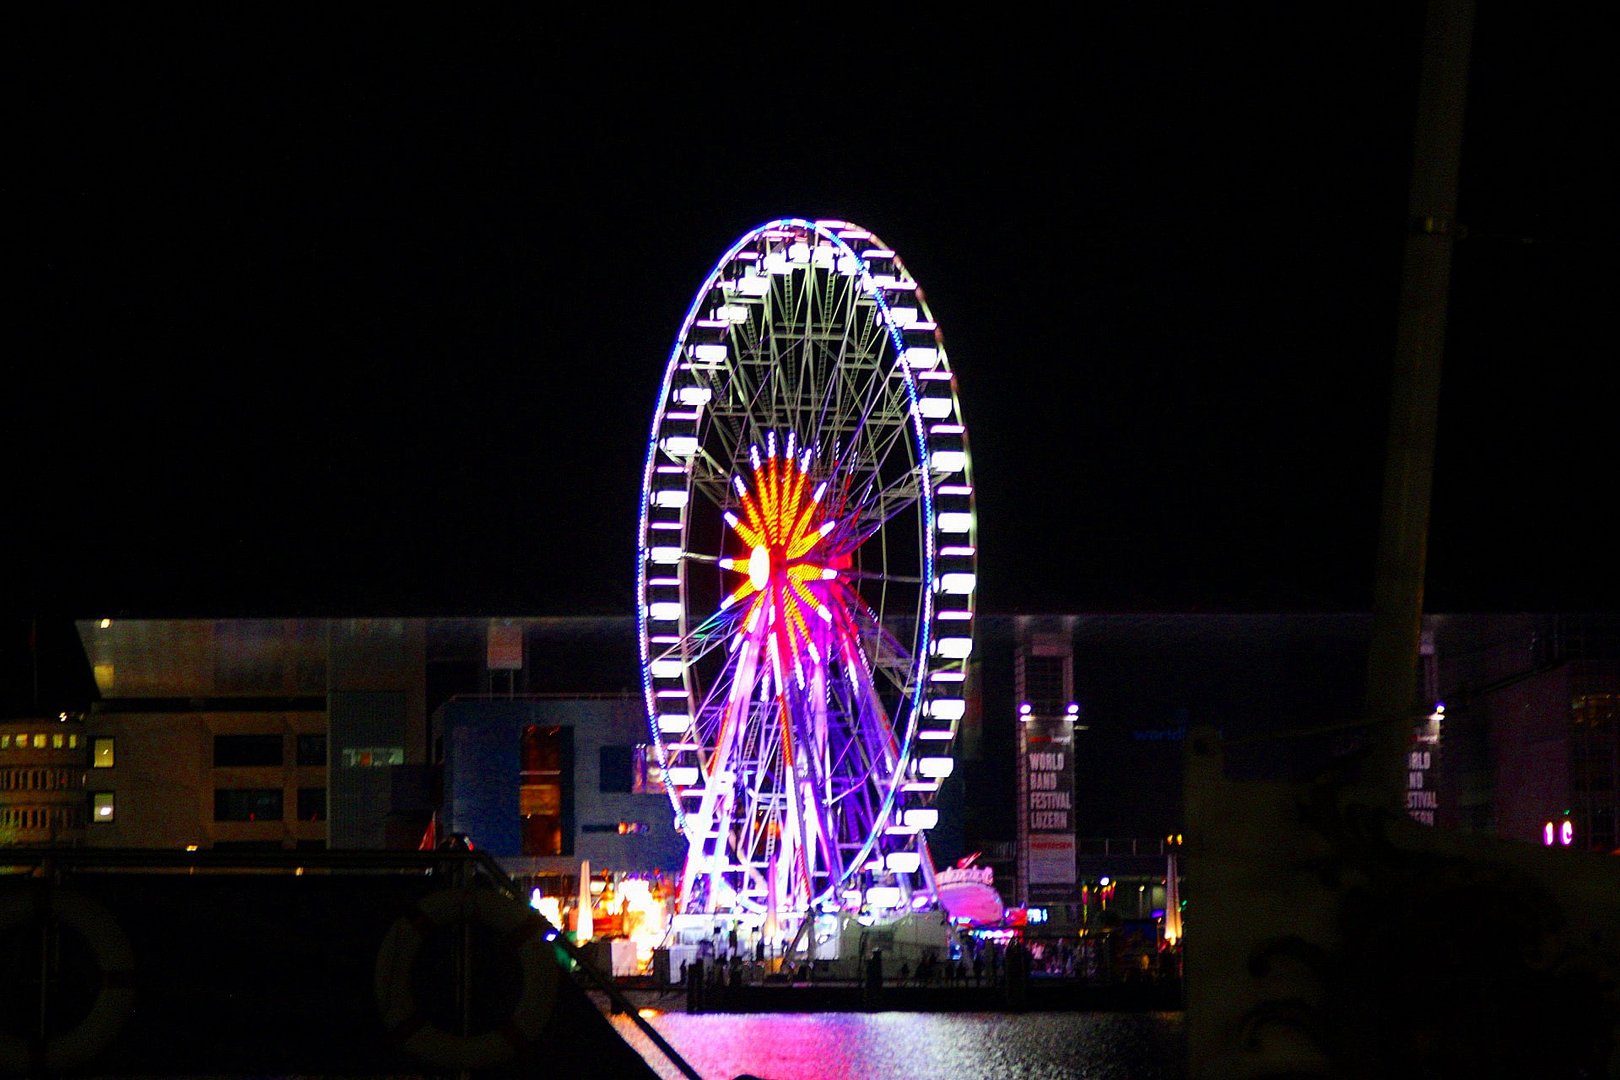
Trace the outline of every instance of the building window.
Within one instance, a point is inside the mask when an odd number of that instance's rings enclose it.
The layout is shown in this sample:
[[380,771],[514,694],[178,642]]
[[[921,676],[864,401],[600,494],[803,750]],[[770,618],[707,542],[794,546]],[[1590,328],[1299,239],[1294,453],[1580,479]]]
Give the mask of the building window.
[[114,821],[115,815],[115,809],[114,792],[95,792],[91,794],[91,822],[96,823],[110,823]]
[[106,738],[97,738],[93,740],[92,767],[97,768],[109,768],[114,766],[115,762],[114,746],[115,741],[112,737]]
[[323,733],[316,734],[299,734],[296,738],[296,763],[300,766],[327,766],[327,736]]
[[599,756],[599,791],[606,793],[631,793],[633,786],[633,746],[608,745],[600,747]]
[[522,854],[527,855],[572,855],[571,829],[565,828],[565,811],[571,811],[572,729],[559,726],[528,725],[522,731],[520,749],[520,771],[519,807],[521,818]]
[[0,749],[9,749],[11,745],[12,737],[11,733],[0,734]]
[[77,748],[79,744],[79,738],[77,734],[70,734],[68,737],[68,748]]
[[297,815],[299,821],[325,821],[327,817],[327,791],[325,787],[299,787],[297,795]]
[[43,749],[47,748],[47,735],[44,733],[35,733],[32,738],[32,744],[34,748]]
[[249,767],[280,766],[283,762],[283,737],[279,734],[215,735],[214,740],[214,758],[213,763],[215,767]]
[[53,749],[61,749],[65,747],[66,743],[65,733],[57,732],[52,734],[51,741],[51,745]]
[[664,780],[663,768],[659,765],[655,748],[649,744],[638,744],[635,748],[633,767],[634,772],[632,790],[635,794],[665,794],[666,790]]
[[392,765],[400,765],[404,763],[403,749],[399,747],[369,747],[367,748],[345,748],[342,753],[343,765],[351,767],[384,767]]
[[592,823],[581,825],[580,830],[584,833],[600,833],[622,835],[648,833],[649,825],[644,822],[635,822],[621,821],[616,823]]
[[215,793],[214,821],[280,821],[283,816],[283,791],[279,788],[259,789],[217,789]]

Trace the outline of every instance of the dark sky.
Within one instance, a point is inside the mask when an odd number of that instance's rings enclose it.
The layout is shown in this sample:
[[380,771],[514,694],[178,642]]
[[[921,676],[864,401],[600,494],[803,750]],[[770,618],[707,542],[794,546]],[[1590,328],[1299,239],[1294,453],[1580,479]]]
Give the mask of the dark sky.
[[[896,248],[926,290],[958,372],[979,484],[982,607],[997,611],[1354,611],[1370,607],[1420,47],[1416,5],[1368,3],[1324,17],[1314,5],[1243,5],[1243,12],[948,18],[824,7],[764,24],[698,6],[661,25],[631,24],[629,11],[521,21],[486,7],[266,6],[255,19],[206,7],[81,8],[13,37],[22,119],[7,172],[28,331],[13,338],[8,527],[5,602],[12,615],[568,614],[631,611],[639,473],[658,381],[691,296],[732,240],[776,216],[839,217],[867,226]],[[1429,564],[1431,610],[1565,610],[1620,606],[1614,546],[1599,513],[1615,506],[1612,170],[1598,150],[1614,122],[1597,25],[1490,3],[1477,16],[1450,315]]]

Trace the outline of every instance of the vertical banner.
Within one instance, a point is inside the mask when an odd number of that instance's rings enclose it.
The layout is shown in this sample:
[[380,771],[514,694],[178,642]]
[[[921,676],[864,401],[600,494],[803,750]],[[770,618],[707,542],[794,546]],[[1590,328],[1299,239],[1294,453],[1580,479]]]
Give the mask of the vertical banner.
[[1048,719],[1031,716],[1020,720],[1023,730],[1021,763],[1023,802],[1019,822],[1024,841],[1029,904],[1071,903],[1076,899],[1076,848],[1073,809],[1074,775],[1073,750],[1073,723],[1066,719]]
[[1424,721],[1416,725],[1407,758],[1407,793],[1406,804],[1409,816],[1421,824],[1434,826],[1438,809],[1437,770],[1440,745],[1440,728],[1443,717],[1443,706],[1437,706],[1436,710]]

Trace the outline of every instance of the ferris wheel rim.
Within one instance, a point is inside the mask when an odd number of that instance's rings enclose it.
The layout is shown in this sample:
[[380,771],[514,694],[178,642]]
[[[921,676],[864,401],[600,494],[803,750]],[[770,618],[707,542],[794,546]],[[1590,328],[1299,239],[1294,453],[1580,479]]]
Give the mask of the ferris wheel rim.
[[[643,473],[637,578],[638,596],[638,633],[649,728],[661,765],[669,769],[668,741],[660,716],[652,672],[656,659],[648,623],[653,607],[649,568],[655,548],[648,528],[655,498],[654,473],[679,363],[692,338],[695,325],[724,272],[751,246],[770,233],[783,230],[809,232],[832,244],[834,250],[858,261],[863,288],[873,295],[906,394],[906,418],[901,427],[912,439],[913,468],[918,475],[916,512],[920,566],[915,578],[916,600],[911,655],[907,663],[909,684],[896,699],[903,703],[903,715],[895,717],[900,742],[892,766],[882,778],[882,801],[869,834],[839,880],[832,880],[812,903],[821,901],[862,865],[879,841],[895,807],[909,765],[918,758],[914,748],[924,710],[937,688],[931,686],[935,594],[939,587],[935,559],[937,517],[930,445],[919,406],[919,386],[909,366],[896,362],[905,353],[900,330],[881,289],[873,289],[868,280],[869,262],[839,235],[849,229],[874,242],[865,252],[879,251],[903,265],[872,233],[846,222],[816,221],[800,218],[778,218],[751,229],[730,246],[712,268],[687,311],[667,361],[655,411]],[[702,645],[705,653],[719,646],[724,627],[714,621],[717,614],[705,615],[697,628],[686,630],[688,590],[685,560],[689,555],[686,529],[689,511],[681,514],[679,594],[682,611],[677,643],[684,650],[691,641]],[[963,449],[959,454],[965,490],[969,493],[969,552],[976,552],[971,525],[971,481],[966,459],[966,431],[957,423]],[[685,831],[683,795],[690,792],[690,784],[681,792],[673,782],[667,789],[678,825]],[[691,717],[697,717],[703,695],[689,691],[686,701]],[[961,601],[962,611],[953,612],[972,622],[972,599]],[[959,421],[960,413],[952,383],[950,416]],[[941,348],[938,361],[949,378],[949,369]],[[933,322],[919,291],[916,303]],[[957,712],[953,720],[960,718],[961,699],[955,698]],[[873,531],[880,531],[884,523],[880,521]],[[886,599],[889,581],[884,579]]]

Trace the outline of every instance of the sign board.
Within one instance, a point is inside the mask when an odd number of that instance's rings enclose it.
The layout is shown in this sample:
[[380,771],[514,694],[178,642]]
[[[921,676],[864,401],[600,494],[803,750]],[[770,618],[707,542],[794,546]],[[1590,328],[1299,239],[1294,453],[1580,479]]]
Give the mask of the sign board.
[[1408,750],[1407,765],[1407,794],[1406,803],[1409,816],[1421,824],[1434,825],[1438,808],[1437,769],[1439,753],[1441,713],[1437,710],[1435,714],[1417,725]]
[[488,628],[487,643],[487,666],[489,670],[521,670],[523,666],[523,638],[521,626],[492,625]]
[[1020,812],[1020,830],[1023,834],[1029,903],[1063,903],[1072,901],[1077,880],[1074,806],[1073,723],[1064,718],[1048,719],[1031,717],[1020,721],[1023,727],[1021,771],[1023,803]]

